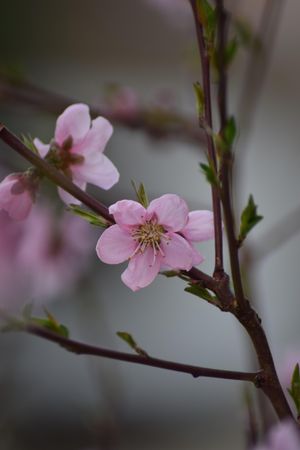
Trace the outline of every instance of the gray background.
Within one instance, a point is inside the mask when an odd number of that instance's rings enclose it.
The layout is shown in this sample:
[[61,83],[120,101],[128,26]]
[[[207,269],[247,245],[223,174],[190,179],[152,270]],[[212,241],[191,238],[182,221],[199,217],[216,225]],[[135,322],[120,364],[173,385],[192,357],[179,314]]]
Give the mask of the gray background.
[[[133,449],[243,449],[246,423],[242,383],[204,379],[194,380],[189,376],[115,362],[71,355],[53,345],[28,336],[8,334],[1,336],[0,347],[3,362],[0,368],[2,380],[1,423],[3,448],[12,449],[82,449],[92,445],[96,448]],[[101,100],[105,83],[112,81],[133,87],[146,104],[154,102],[156,93],[166,88],[175,94],[178,107],[191,115],[194,111],[192,83],[199,78],[197,62],[189,56],[194,52],[193,29],[190,24],[177,27],[143,0],[25,1],[11,0],[2,4],[0,23],[0,44],[3,61],[21,63],[30,80],[51,90],[95,104]],[[74,337],[118,349],[127,350],[114,334],[119,330],[128,330],[151,355],[210,367],[246,370],[250,367],[248,342],[235,320],[184,292],[182,281],[158,277],[150,287],[133,295],[120,281],[121,267],[106,266],[94,258],[94,269],[88,284],[78,295],[59,299],[50,306],[59,319],[68,325]],[[246,201],[249,193],[253,194],[265,219],[252,234],[249,247],[259,252],[272,236],[268,230],[281,219],[288,236],[292,225],[297,228],[297,215],[290,218],[289,213],[298,207],[300,196],[299,169],[299,75],[299,23],[300,6],[298,0],[287,0],[282,11],[261,96],[251,117],[239,124],[239,137],[236,150],[240,169],[237,198],[238,211]],[[192,209],[210,209],[210,190],[198,169],[198,162],[203,159],[202,149],[175,140],[160,141],[117,127],[106,152],[121,171],[120,183],[108,192],[94,192],[107,205],[120,198],[133,198],[130,179],[143,180],[152,199],[166,192],[177,193],[186,199]],[[276,361],[281,360],[287,348],[299,346],[299,237],[295,234],[277,249],[278,239],[272,244],[276,249],[251,269],[252,286],[266,325]],[[29,132],[47,141],[52,135],[56,118],[21,106],[15,107],[1,103],[1,120],[16,132]],[[249,56],[243,50],[231,69],[230,108],[234,114],[242,103],[246,111],[250,96],[240,97]],[[239,4],[239,13],[248,14],[249,22],[256,24],[265,2],[257,0],[249,12],[245,1]],[[201,247],[206,259],[201,269],[212,272],[213,243],[207,243]]]

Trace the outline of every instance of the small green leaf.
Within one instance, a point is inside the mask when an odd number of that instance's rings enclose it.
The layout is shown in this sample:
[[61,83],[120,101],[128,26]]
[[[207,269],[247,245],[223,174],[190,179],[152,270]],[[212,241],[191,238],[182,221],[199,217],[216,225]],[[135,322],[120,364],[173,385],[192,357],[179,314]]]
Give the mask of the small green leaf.
[[101,216],[91,212],[79,206],[74,204],[70,204],[66,209],[69,211],[85,220],[91,224],[97,226],[104,228],[108,228],[109,224],[106,219],[105,219]]
[[131,181],[132,185],[137,197],[138,201],[146,208],[148,207],[149,203],[149,202],[145,187],[143,183],[140,183],[139,187],[137,188],[136,184],[132,179]]
[[189,283],[189,285],[184,289],[186,293],[187,292],[190,293],[200,298],[205,300],[210,303],[216,306],[220,307],[219,301],[216,296],[213,296],[209,291],[198,284],[194,283]]
[[236,136],[236,125],[235,120],[233,116],[231,116],[228,120],[224,128],[223,133],[223,138],[228,149],[229,148],[231,147]]
[[203,89],[199,82],[197,82],[193,84],[195,95],[196,93],[196,99],[197,113],[199,118],[202,118],[204,113],[205,102],[205,98]]
[[36,147],[31,136],[29,135],[23,135],[22,134],[21,139],[24,145],[28,148],[34,153],[38,155],[39,155],[38,149]]
[[241,244],[245,238],[247,235],[254,226],[263,219],[263,216],[258,215],[257,212],[257,205],[255,205],[254,200],[252,195],[250,195],[249,198],[247,206],[245,208],[242,213],[240,227],[239,240]]
[[149,356],[146,351],[145,351],[139,347],[134,339],[131,334],[127,332],[123,332],[119,331],[119,332],[115,333],[125,342],[138,354],[142,356],[148,357]]
[[210,3],[206,0],[196,0],[197,15],[199,22],[203,27],[204,32],[204,36],[206,40],[209,44],[213,44],[216,29],[217,19],[216,9],[212,7]]
[[225,49],[224,60],[225,66],[228,67],[232,62],[237,52],[239,45],[238,39],[235,37],[229,41]]
[[69,332],[68,328],[64,325],[59,323],[53,315],[45,308],[44,309],[47,317],[45,320],[44,318],[32,317],[28,321],[31,322],[49,330],[66,338],[70,337],[69,336]]
[[291,382],[291,387],[288,391],[293,400],[296,407],[298,416],[300,415],[300,375],[299,364],[297,363],[294,369]]
[[168,271],[164,271],[160,273],[168,278],[177,277],[180,273],[180,271],[172,270]]
[[218,178],[212,166],[204,163],[200,163],[200,167],[205,175],[208,182],[213,185],[218,186],[219,182],[218,183]]

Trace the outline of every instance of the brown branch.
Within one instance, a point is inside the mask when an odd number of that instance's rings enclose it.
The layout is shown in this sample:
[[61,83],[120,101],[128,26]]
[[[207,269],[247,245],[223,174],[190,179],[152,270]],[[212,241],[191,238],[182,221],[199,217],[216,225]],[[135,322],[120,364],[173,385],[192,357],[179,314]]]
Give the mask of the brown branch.
[[[263,388],[264,393],[268,396],[280,419],[293,416],[285,397],[278,379],[273,360],[272,354],[260,319],[245,297],[242,283],[238,251],[238,245],[235,233],[235,226],[230,187],[231,183],[232,168],[233,162],[231,149],[228,149],[221,154],[221,196],[227,233],[232,277],[236,299],[236,307],[231,311],[246,330],[251,339],[260,365],[263,369],[266,376],[267,380]],[[224,7],[223,0],[216,0],[216,4],[218,19],[218,38],[217,49],[219,76],[218,94],[219,102],[219,112],[221,128],[221,134],[227,122],[227,107],[226,103],[227,93],[227,82],[225,60],[226,38],[226,23],[227,17]]]
[[[203,131],[196,127],[196,123],[191,119],[183,116],[179,113],[175,111],[163,111],[164,116],[163,123],[159,123],[159,121],[156,117],[155,109],[139,107],[137,113],[129,115],[112,110],[108,107],[101,107],[90,105],[90,110],[92,117],[104,116],[114,124],[131,129],[144,131],[151,137],[161,138],[164,137],[180,139],[192,143],[204,143],[204,135]],[[79,100],[52,92],[22,79],[15,81],[0,73],[0,95],[1,101],[5,100],[11,102],[15,102],[19,104],[29,105],[42,111],[57,115],[71,104],[78,103]]]
[[102,216],[110,223],[115,223],[112,217],[109,213],[107,207],[76,186],[70,179],[65,176],[54,167],[25,146],[18,138],[5,127],[5,125],[0,123],[0,137],[5,143],[33,165],[45,176],[72,195],[91,209]]
[[[204,112],[205,130],[208,155],[209,160],[216,174],[218,170],[216,154],[212,135],[211,131],[213,127],[211,105],[210,71],[210,63],[209,56],[203,33],[203,29],[198,19],[197,11],[196,0],[190,0],[191,6],[193,11],[199,50],[202,67],[202,80],[204,96]],[[215,230],[215,268],[214,275],[216,279],[220,279],[224,276],[223,263],[222,223],[221,212],[221,205],[217,186],[212,186],[212,199]],[[199,116],[199,124],[201,128],[203,125],[203,118]]]
[[222,370],[189,365],[161,359],[155,358],[149,356],[137,355],[116,351],[87,344],[64,337],[37,325],[29,324],[20,329],[21,330],[58,344],[67,350],[74,353],[84,355],[91,355],[101,357],[143,365],[184,373],[191,374],[194,378],[203,377],[247,381],[254,383],[259,388],[261,373],[245,372]]

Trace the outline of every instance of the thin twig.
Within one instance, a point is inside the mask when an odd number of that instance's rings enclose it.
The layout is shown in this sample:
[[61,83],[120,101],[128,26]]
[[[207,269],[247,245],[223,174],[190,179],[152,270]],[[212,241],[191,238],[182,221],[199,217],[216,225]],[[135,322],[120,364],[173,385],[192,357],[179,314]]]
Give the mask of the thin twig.
[[[202,27],[198,19],[197,12],[197,8],[195,0],[190,0],[190,1],[194,16],[200,56],[202,67],[202,78],[204,97],[204,112],[205,128],[208,156],[209,160],[216,174],[218,171],[216,153],[212,135],[206,129],[213,130],[211,103],[210,71],[209,55],[207,50]],[[212,198],[214,219],[215,231],[215,267],[214,276],[220,280],[224,274],[223,261],[223,248],[222,229],[221,206],[218,189],[216,186],[212,186]],[[199,124],[201,128],[203,125],[203,118],[199,118]]]
[[[156,115],[155,108],[146,108],[138,107],[135,114],[126,114],[115,111],[108,107],[101,107],[90,104],[90,110],[92,117],[104,116],[114,124],[131,129],[144,131],[150,136],[156,138],[174,138],[197,144],[204,143],[204,132],[196,126],[196,122],[190,118],[182,116],[179,112],[163,110],[163,123],[160,123],[159,118],[156,119]],[[34,107],[42,111],[57,115],[71,104],[78,103],[78,99],[55,93],[41,87],[39,87],[23,79],[15,81],[11,80],[7,76],[0,73],[0,98],[7,101]]]
[[155,358],[148,356],[136,355],[112,350],[87,344],[64,337],[37,325],[30,324],[25,326],[24,327],[24,331],[60,345],[67,350],[74,353],[84,355],[91,355],[143,365],[189,374],[196,378],[201,377],[206,377],[233,380],[249,381],[256,384],[259,388],[260,373],[232,371],[208,368],[184,364],[166,360]]
[[0,138],[10,147],[20,154],[24,158],[32,164],[45,176],[90,208],[103,217],[110,223],[115,223],[112,217],[109,213],[107,207],[94,198],[89,195],[84,191],[77,187],[70,179],[65,176],[54,167],[25,146],[18,138],[5,127],[5,125],[0,123]]

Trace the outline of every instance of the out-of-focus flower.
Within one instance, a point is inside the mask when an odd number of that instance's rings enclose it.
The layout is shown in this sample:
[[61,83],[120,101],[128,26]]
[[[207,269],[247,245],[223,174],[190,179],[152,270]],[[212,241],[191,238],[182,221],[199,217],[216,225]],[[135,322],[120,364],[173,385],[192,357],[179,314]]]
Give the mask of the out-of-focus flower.
[[266,443],[256,446],[253,450],[300,450],[300,437],[299,432],[294,424],[290,421],[286,421],[279,424],[271,430],[268,436]]
[[91,234],[91,227],[84,221],[67,213],[60,218],[55,217],[51,208],[40,207],[36,207],[28,219],[24,224],[22,240],[18,247],[18,270],[23,272],[27,285],[27,289],[35,303],[43,303],[61,292],[71,290],[75,283],[84,273],[88,267],[88,257],[91,253],[93,245],[93,234]]
[[107,94],[106,105],[109,109],[110,112],[112,112],[121,118],[132,118],[136,117],[139,111],[139,102],[138,97],[136,93],[132,88],[125,86],[112,85],[110,86]]
[[18,255],[18,248],[23,236],[23,228],[24,222],[16,221],[8,216],[7,212],[3,211],[0,211],[0,284],[1,288],[0,305],[0,309],[9,312],[15,310],[19,303],[19,297],[23,289],[23,273],[18,271],[17,257]]
[[104,262],[110,264],[117,264],[129,260],[129,264],[121,277],[123,282],[134,291],[147,286],[152,282],[162,268],[169,268],[177,270],[190,270],[193,265],[201,263],[204,258],[193,246],[193,242],[198,242],[210,239],[214,236],[213,217],[211,211],[194,211],[189,213],[187,203],[178,196],[173,194],[166,194],[154,200],[145,209],[140,203],[129,200],[121,200],[109,207],[109,211],[114,217],[116,224],[105,230],[98,241],[96,249],[99,258]]
[[[76,185],[85,190],[87,182],[93,184],[103,189],[109,189],[119,181],[119,173],[114,165],[103,153],[106,145],[112,134],[113,130],[112,126],[109,121],[102,117],[98,117],[91,121],[88,105],[82,104],[75,104],[68,107],[58,118],[56,124],[54,139],[50,144],[44,144],[37,138],[34,139],[34,143],[40,154],[40,156],[45,157],[73,181]],[[63,189],[58,188],[60,196],[65,203],[81,203]]]
[[0,184],[0,209],[6,210],[10,217],[17,220],[23,220],[29,215],[34,201],[37,187],[37,177],[33,176],[29,170],[28,172],[11,174],[6,177]]

